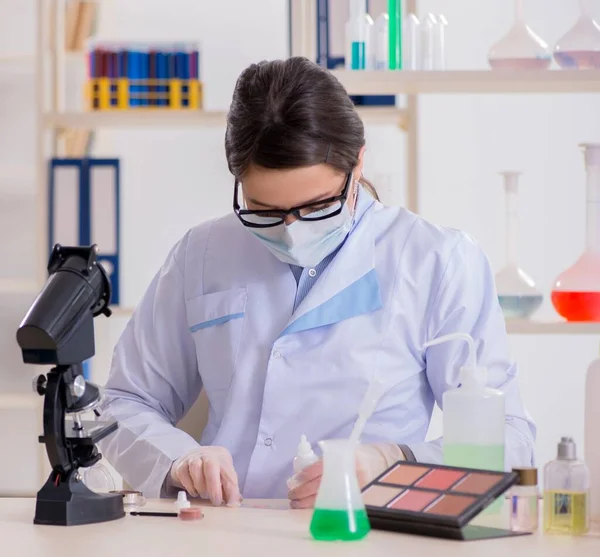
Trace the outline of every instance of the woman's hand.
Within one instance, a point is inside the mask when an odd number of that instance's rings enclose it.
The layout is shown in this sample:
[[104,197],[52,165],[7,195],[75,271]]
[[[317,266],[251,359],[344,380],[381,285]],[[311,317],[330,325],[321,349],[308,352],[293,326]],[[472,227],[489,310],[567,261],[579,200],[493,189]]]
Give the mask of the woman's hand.
[[[396,444],[380,443],[359,445],[356,452],[356,469],[359,486],[362,488],[398,460],[404,460],[404,455],[401,450]],[[323,472],[323,461],[319,460],[296,475],[288,481],[290,505],[292,509],[302,509],[314,507]]]
[[234,468],[232,458],[228,450],[223,447],[213,446],[206,446],[197,449],[188,454],[181,457],[173,463],[170,473],[172,482],[175,486],[185,489],[190,496],[208,499],[215,505],[219,506],[224,502],[232,506],[240,505],[242,497],[239,490],[237,474]]

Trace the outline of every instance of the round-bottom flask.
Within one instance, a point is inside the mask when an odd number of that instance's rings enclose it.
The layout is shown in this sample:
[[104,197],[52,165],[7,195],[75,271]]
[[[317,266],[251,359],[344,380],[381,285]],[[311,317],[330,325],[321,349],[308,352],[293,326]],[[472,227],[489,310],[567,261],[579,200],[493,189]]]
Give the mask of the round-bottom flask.
[[580,16],[575,24],[557,43],[554,50],[554,57],[559,66],[564,69],[600,69],[600,25],[593,19],[590,6],[589,0],[580,0]]
[[586,249],[573,265],[559,275],[556,280],[551,296],[552,302],[558,314],[569,321],[584,322],[600,322],[600,144],[582,144],[585,155],[587,186]]
[[550,68],[552,58],[548,45],[525,23],[523,0],[515,0],[516,20],[514,25],[505,36],[491,47],[488,56],[489,66],[494,69],[541,70]]

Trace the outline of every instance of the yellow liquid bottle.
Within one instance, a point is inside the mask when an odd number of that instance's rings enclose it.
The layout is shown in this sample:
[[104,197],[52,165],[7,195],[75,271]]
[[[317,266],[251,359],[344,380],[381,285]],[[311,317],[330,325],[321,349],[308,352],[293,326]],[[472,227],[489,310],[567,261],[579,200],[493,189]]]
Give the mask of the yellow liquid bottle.
[[548,463],[544,470],[545,481],[544,500],[544,532],[551,534],[583,535],[589,531],[590,516],[589,509],[589,472],[585,463],[576,459],[576,447],[572,438],[563,437],[558,446],[558,458]]

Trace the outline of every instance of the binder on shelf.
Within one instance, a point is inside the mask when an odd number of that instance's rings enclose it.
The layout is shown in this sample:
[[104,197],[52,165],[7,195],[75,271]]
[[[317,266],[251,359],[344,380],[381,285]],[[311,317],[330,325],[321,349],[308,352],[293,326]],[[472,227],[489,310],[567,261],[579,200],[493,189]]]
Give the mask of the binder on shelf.
[[103,264],[110,277],[112,289],[112,305],[120,304],[120,177],[119,159],[71,158],[52,158],[49,167],[48,254],[56,242],[66,245],[90,245],[95,242],[99,248],[98,260]]

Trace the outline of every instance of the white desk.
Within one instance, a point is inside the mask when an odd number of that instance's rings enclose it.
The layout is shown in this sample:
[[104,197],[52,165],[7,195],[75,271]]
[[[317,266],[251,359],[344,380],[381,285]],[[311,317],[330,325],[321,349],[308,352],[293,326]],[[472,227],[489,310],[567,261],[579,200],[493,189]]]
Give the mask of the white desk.
[[[67,527],[33,525],[35,499],[6,498],[0,500],[0,555],[8,557],[62,557],[73,554],[95,557],[141,556],[146,557],[196,557],[201,555],[302,557],[337,556],[419,557],[424,556],[463,557],[558,557],[600,557],[600,534],[581,537],[557,537],[538,534],[516,538],[470,542],[461,542],[374,531],[360,542],[316,542],[311,539],[308,530],[311,511],[269,510],[250,508],[220,508],[204,507],[204,520],[189,522],[167,517],[126,517],[116,521],[91,525]],[[142,510],[173,510],[172,501],[150,501]]]

